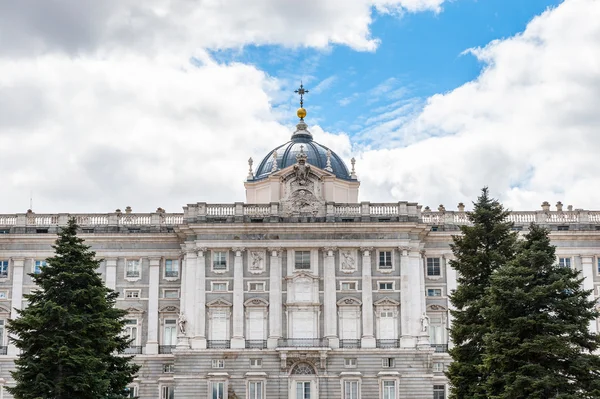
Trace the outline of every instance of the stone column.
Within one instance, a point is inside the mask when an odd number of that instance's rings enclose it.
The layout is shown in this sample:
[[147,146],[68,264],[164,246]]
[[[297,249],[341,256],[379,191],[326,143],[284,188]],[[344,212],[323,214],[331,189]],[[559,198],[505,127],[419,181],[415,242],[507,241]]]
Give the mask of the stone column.
[[[158,327],[159,323],[158,318],[159,313],[158,309],[159,299],[159,290],[160,266],[161,258],[159,257],[149,259],[149,283],[148,306],[148,333],[145,351],[146,354],[158,354],[158,348],[159,344],[158,339]],[[108,263],[107,265],[107,273],[108,271]]]
[[402,323],[401,348],[412,348],[416,347],[417,339],[421,331],[421,280],[419,276],[419,272],[421,264],[420,254],[415,249],[408,247],[401,247],[401,317]]
[[231,349],[240,349],[245,348],[244,329],[244,298],[243,275],[244,271],[243,266],[243,254],[244,248],[232,248],[235,253],[234,264],[233,300],[233,332],[231,340]]
[[448,345],[451,349],[454,345],[450,338],[450,334],[449,332],[452,327],[453,322],[453,318],[451,312],[454,308],[450,301],[449,297],[453,291],[457,289],[457,274],[455,269],[450,265],[450,261],[454,259],[453,255],[446,255],[442,258],[445,264],[446,276],[446,292],[448,308]]
[[116,290],[116,278],[117,262],[117,258],[107,258],[106,261],[106,286],[112,290]]
[[195,288],[196,292],[195,299],[194,319],[195,329],[195,335],[191,342],[192,349],[206,349],[206,277],[206,260],[205,255],[207,252],[207,248],[198,248],[197,253],[195,279]]
[[371,258],[372,248],[361,248],[362,256],[362,331],[361,348],[376,348],[376,343],[374,332],[373,303],[372,288],[372,269]]
[[[593,291],[594,287],[594,273],[593,269],[594,265],[593,262],[594,258],[591,256],[581,256],[582,266],[582,275],[584,278],[583,283],[583,290],[592,290],[590,296],[590,300],[594,300],[595,296]],[[589,326],[590,332],[594,333],[598,332],[597,324],[597,320],[591,320]]]
[[267,250],[271,253],[270,260],[269,291],[269,334],[267,342],[267,347],[270,349],[276,348],[278,343],[278,339],[282,337],[282,263],[282,248],[270,248]]
[[[21,258],[13,258],[12,261],[13,265],[12,278],[12,286],[11,319],[19,318],[16,310],[21,310],[22,308],[23,284],[25,259]],[[8,356],[14,356],[18,355],[19,351],[14,344],[9,342],[7,352]]]
[[337,334],[337,312],[335,264],[334,251],[337,249],[333,247],[328,247],[323,249],[325,254],[323,275],[324,283],[324,327],[325,337],[328,338],[330,348],[339,348],[339,338]]

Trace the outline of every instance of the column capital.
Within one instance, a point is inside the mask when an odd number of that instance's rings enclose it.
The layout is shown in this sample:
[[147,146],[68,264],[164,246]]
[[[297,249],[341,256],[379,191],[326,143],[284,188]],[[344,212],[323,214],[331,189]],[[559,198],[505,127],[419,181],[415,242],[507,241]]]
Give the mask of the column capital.
[[584,263],[593,263],[594,257],[594,255],[580,255],[583,264]]
[[196,247],[195,249],[197,256],[205,256],[205,254],[208,250],[208,248],[204,247]]
[[150,265],[151,266],[159,266],[162,259],[162,257],[158,256],[151,256],[153,257],[148,257]]
[[417,256],[421,255],[422,256],[424,255],[424,251],[421,251],[417,248],[409,246],[399,246],[398,248],[399,252],[400,250],[401,256]]
[[372,247],[360,247],[360,252],[362,252],[363,256],[370,256],[370,253],[375,249]]
[[328,257],[332,257],[333,256],[333,252],[337,250],[337,247],[330,246],[328,247],[323,247],[322,250],[326,253]]
[[26,258],[22,257],[11,257],[10,260],[14,263],[19,262],[22,263],[18,266],[22,266],[24,263]]
[[245,247],[232,247],[232,251],[236,252],[235,253],[235,256],[238,257],[242,256],[242,252],[245,251]]
[[284,252],[284,248],[278,247],[270,247],[266,249],[271,253],[271,256],[280,256],[282,252],[283,250]]

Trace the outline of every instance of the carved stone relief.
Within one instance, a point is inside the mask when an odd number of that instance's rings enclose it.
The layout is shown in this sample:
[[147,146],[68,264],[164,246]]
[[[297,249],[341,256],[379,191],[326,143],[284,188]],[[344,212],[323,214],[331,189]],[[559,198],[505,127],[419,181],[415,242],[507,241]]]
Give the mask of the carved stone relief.
[[250,273],[255,274],[262,274],[265,270],[265,253],[261,251],[250,251],[249,256],[248,263],[248,269]]
[[340,250],[340,270],[344,273],[350,274],[356,272],[357,268],[356,262],[356,258],[354,252],[350,250]]

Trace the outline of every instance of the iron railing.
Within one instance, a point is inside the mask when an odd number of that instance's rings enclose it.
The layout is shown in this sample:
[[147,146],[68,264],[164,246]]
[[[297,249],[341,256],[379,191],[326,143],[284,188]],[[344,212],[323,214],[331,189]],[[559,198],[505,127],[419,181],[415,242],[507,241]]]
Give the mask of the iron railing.
[[246,349],[266,349],[267,347],[267,341],[265,340],[247,340],[246,339],[245,344]]
[[361,348],[361,340],[359,339],[344,339],[340,340],[340,348]]
[[179,271],[165,271],[165,277],[170,278],[178,278],[179,276]]
[[127,348],[126,348],[124,352],[124,354],[142,354],[142,346],[131,346]]
[[159,354],[172,354],[172,350],[177,346],[174,345],[160,345],[159,348]]
[[278,340],[278,346],[281,347],[328,347],[329,343],[327,338],[283,338]]
[[379,348],[399,348],[399,340],[397,339],[377,339],[376,342],[376,347]]
[[436,353],[443,353],[448,352],[448,345],[446,344],[431,344],[431,347],[434,348]]
[[230,347],[230,340],[207,340],[207,348],[210,349],[229,349]]

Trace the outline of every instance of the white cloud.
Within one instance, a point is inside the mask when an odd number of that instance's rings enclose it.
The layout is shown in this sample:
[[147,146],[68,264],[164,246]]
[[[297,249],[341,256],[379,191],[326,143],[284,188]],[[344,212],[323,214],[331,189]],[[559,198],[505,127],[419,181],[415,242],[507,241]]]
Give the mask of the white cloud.
[[400,120],[401,126],[394,134],[404,142],[403,148],[367,150],[356,163],[362,182],[363,199],[398,200],[411,200],[434,206],[444,203],[447,209],[454,209],[459,201],[467,202],[474,199],[482,186],[489,185],[493,192],[514,209],[538,209],[542,201],[561,202],[579,207],[598,209],[597,200],[600,196],[600,164],[596,161],[600,150],[600,39],[600,2],[593,0],[570,0],[534,19],[522,34],[505,40],[496,41],[483,48],[471,50],[486,66],[478,78],[446,94],[431,97],[422,112],[410,121]]

